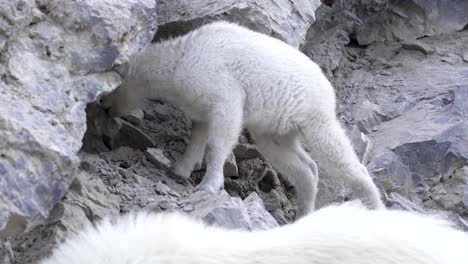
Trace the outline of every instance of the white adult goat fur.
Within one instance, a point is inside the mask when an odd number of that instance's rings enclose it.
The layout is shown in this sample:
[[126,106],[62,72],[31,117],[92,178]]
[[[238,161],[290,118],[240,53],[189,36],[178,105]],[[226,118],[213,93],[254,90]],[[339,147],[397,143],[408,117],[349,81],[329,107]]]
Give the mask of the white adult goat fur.
[[115,222],[106,219],[95,228],[91,227],[61,244],[52,255],[39,264],[188,264],[325,264],[468,264],[468,234],[451,227],[448,222],[410,212],[387,210],[371,210],[346,204],[339,206],[331,206],[310,214],[291,224],[269,230],[252,232],[237,230],[227,230],[219,227],[207,226],[182,214],[172,213],[126,215]]
[[[334,89],[316,64],[298,50],[279,40],[234,24],[223,22],[215,22],[199,28],[183,36],[150,45],[136,56],[124,81],[113,93],[102,98],[102,104],[109,109],[109,114],[114,117],[126,114],[139,105],[143,99],[159,99],[177,106],[193,121],[191,140],[184,155],[172,168],[172,177],[188,179],[194,167],[202,161],[206,145],[206,174],[197,189],[215,192],[224,187],[223,166],[243,127],[248,129],[260,151],[275,168],[291,179],[297,191],[298,199],[298,216],[303,215],[314,209],[318,178],[316,161],[332,175],[346,178],[363,201],[371,208],[384,208],[378,189],[370,177],[366,168],[359,161],[350,142],[336,117]],[[300,137],[304,138],[311,151],[309,156],[300,144]]]

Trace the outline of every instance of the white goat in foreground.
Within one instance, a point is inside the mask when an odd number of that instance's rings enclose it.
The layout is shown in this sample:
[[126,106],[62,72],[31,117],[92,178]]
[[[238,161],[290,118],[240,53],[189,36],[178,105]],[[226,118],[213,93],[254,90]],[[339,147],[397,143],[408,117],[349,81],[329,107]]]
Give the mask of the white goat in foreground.
[[[358,197],[371,208],[384,208],[378,189],[370,177],[366,168],[359,161],[350,142],[336,117],[334,89],[316,64],[298,50],[279,40],[234,24],[223,22],[215,22],[199,28],[183,36],[150,45],[137,55],[131,64],[129,72],[121,86],[112,93],[100,99],[112,117],[124,115],[137,107],[143,99],[157,99],[171,103],[183,111],[193,122],[191,140],[184,155],[171,169],[171,177],[179,180],[188,179],[194,167],[202,161],[206,149],[206,173],[197,190],[216,192],[224,187],[223,166],[243,127],[248,129],[260,151],[271,164],[292,181],[297,191],[298,217],[314,210],[318,178],[316,161],[334,176],[347,178]],[[299,143],[302,136],[311,150],[311,158]]]
[[404,211],[382,210],[371,210],[361,207],[345,204],[340,206],[331,206],[310,214],[291,224],[269,230],[252,232],[237,230],[227,230],[219,227],[209,226],[181,214],[171,213],[127,215],[116,221],[106,220],[98,224],[96,228],[90,227],[66,241],[53,251],[53,255],[39,264],[225,264],[398,264],[468,264],[468,234],[451,227],[449,223],[435,218]]

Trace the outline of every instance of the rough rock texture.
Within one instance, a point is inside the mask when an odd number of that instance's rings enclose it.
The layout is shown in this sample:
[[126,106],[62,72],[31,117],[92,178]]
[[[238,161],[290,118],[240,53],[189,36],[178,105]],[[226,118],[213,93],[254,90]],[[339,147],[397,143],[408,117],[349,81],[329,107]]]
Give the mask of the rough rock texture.
[[207,0],[197,0],[193,1],[179,0],[164,0],[158,2],[158,18],[160,29],[157,34],[157,38],[163,38],[184,33],[210,21],[223,19],[241,24],[254,30],[268,34],[283,40],[295,47],[299,47],[304,41],[307,30],[315,20],[315,11],[320,4],[320,0],[294,0],[290,1],[280,0]]
[[401,41],[404,46],[411,48],[421,49],[428,53],[433,53],[434,50],[416,44],[416,39],[448,33],[452,33],[463,29],[468,23],[468,2],[464,0],[334,0],[325,2],[316,11],[317,22],[313,24],[307,33],[306,42],[301,49],[320,65],[329,74],[344,63],[341,61],[355,54],[348,54],[345,48],[348,44],[368,45],[377,42],[388,42]]
[[[108,191],[101,179],[93,177],[87,173],[83,172],[77,175],[64,199],[56,205],[45,222],[39,223],[27,233],[24,233],[4,243],[4,249],[0,248],[0,259],[8,260],[1,263],[37,263],[38,259],[48,255],[56,243],[56,239],[61,240],[71,233],[75,233],[81,230],[84,225],[89,224],[105,216],[110,216],[118,214],[118,204],[119,198]],[[4,250],[7,248],[11,250]]]
[[[159,1],[158,16],[159,29],[156,39],[180,34],[211,20],[227,19],[273,35],[300,47],[322,67],[335,87],[338,95],[338,114],[351,139],[360,158],[369,169],[383,193],[388,207],[441,215],[453,221],[462,229],[468,230],[468,164],[467,160],[468,72],[468,30],[460,31],[466,18],[459,16],[467,1],[449,1],[345,0],[326,0],[317,10],[316,21],[308,31],[306,40],[303,44],[304,33],[318,1]],[[79,157],[81,161],[76,178],[65,198],[55,207],[46,221],[38,220],[29,225],[29,232],[0,241],[0,263],[32,263],[49,252],[56,240],[78,230],[82,225],[101,218],[139,210],[184,212],[214,225],[251,230],[261,230],[292,222],[294,218],[295,190],[287,179],[266,162],[245,130],[239,138],[239,143],[225,165],[225,190],[215,195],[193,192],[193,188],[201,179],[205,171],[203,166],[193,173],[189,182],[185,184],[175,182],[166,176],[166,169],[183,154],[190,135],[190,123],[181,112],[169,105],[156,101],[148,102],[137,111],[121,120],[108,120],[102,109],[93,104],[87,104],[87,127]],[[353,192],[343,180],[330,178],[321,169],[317,207],[352,199]],[[97,83],[111,89],[116,84],[108,82],[103,74],[87,74]],[[64,168],[71,170],[70,166],[59,163]],[[25,223],[18,219],[13,215],[16,223]],[[51,93],[62,90],[62,85]]]
[[120,147],[114,150],[97,154],[80,153],[81,163],[80,168],[81,172],[72,184],[69,191],[63,200],[55,206],[47,220],[31,229],[28,233],[22,234],[5,241],[0,247],[0,258],[6,261],[1,263],[36,263],[37,259],[48,255],[57,242],[69,235],[77,232],[86,224],[94,223],[104,217],[116,216],[120,214],[144,210],[153,212],[168,211],[177,211],[185,213],[197,218],[201,218],[207,223],[228,228],[251,230],[261,230],[275,227],[279,224],[264,208],[262,200],[254,194],[243,200],[237,197],[232,197],[224,191],[214,194],[209,194],[201,192],[193,193],[191,186],[187,187],[176,183],[167,177],[163,168],[154,165],[142,151],[128,147]]
[[197,218],[201,218],[207,223],[231,229],[264,230],[279,226],[276,221],[265,209],[262,201],[256,193],[253,193],[247,197],[244,201],[237,197],[231,197],[226,191],[221,191],[220,193],[214,196],[206,193],[197,192],[190,195],[186,201],[182,201],[181,204],[185,209],[189,204],[191,209],[189,214]]
[[[50,208],[60,200],[77,172],[77,160],[76,155],[82,144],[81,140],[86,129],[85,108],[87,103],[93,100],[102,92],[114,89],[120,82],[120,77],[116,72],[110,71],[112,67],[127,61],[129,57],[151,40],[157,27],[155,4],[153,0],[129,1],[117,1],[11,0],[1,0],[0,5],[0,116],[0,236],[22,230],[34,216],[46,216]],[[15,224],[21,222],[21,226],[9,223],[8,230],[4,229],[10,216],[15,219]]]
[[[382,111],[387,120],[374,126],[370,134],[374,147],[370,155],[372,159],[369,166],[376,174],[386,190],[395,191],[410,197],[417,196],[427,205],[433,208],[437,208],[454,210],[467,217],[466,202],[463,189],[466,184],[463,178],[468,176],[462,169],[467,163],[468,157],[468,75],[467,66],[459,56],[468,43],[468,32],[457,33],[456,42],[446,37],[432,38],[425,41],[429,46],[438,41],[438,51],[432,55],[424,55],[419,51],[408,51],[397,49],[400,53],[388,61],[398,61],[403,63],[402,67],[385,69],[391,74],[381,78],[377,83],[398,83],[391,99],[377,99],[377,104],[383,106]],[[399,110],[387,114],[392,107]],[[402,108],[397,105],[402,103],[409,106]],[[447,62],[446,57],[453,57],[454,59]]]
[[365,19],[356,33],[356,38],[360,45],[369,44],[375,42],[402,40],[413,40],[421,37],[438,35],[444,33],[454,32],[463,29],[468,23],[468,2],[464,0],[390,0],[384,1],[380,0],[380,2],[387,2],[386,7],[379,12]]
[[[169,105],[158,102],[149,101],[142,107],[144,114],[144,118],[140,127],[136,128],[155,144],[156,148],[149,148],[144,151],[140,150],[139,140],[133,140],[132,134],[128,133],[129,136],[119,138],[128,145],[115,148],[105,144],[96,127],[91,122],[85,137],[81,158],[85,164],[100,164],[91,166],[109,170],[103,160],[117,162],[121,168],[109,174],[108,182],[106,175],[104,181],[108,186],[112,190],[120,177],[129,178],[136,178],[143,182],[148,182],[141,177],[156,178],[178,193],[175,197],[187,195],[193,192],[192,187],[200,182],[205,172],[204,164],[194,172],[189,186],[182,185],[166,178],[166,169],[183,154],[190,135],[190,123],[179,110]],[[294,218],[293,204],[295,196],[290,184],[287,180],[280,176],[262,159],[260,154],[246,137],[239,138],[240,143],[225,165],[226,188],[227,192],[215,199],[197,195],[189,197],[182,207],[184,211],[203,201],[209,204],[220,204],[227,200],[236,211],[241,200],[237,198],[230,197],[227,193],[234,197],[245,199],[254,192],[258,193],[264,202],[266,210],[272,213],[278,221],[284,224]],[[115,193],[120,196],[130,197],[121,203],[121,210],[124,212],[132,210],[136,204],[146,207],[162,206],[168,209],[176,209],[177,205],[174,200],[167,199],[161,203],[153,198],[154,187],[161,190],[166,188],[155,187],[151,184],[133,186],[128,183],[122,183],[124,188],[128,188],[132,190],[131,194]],[[95,116],[101,116],[94,111],[100,111],[89,105],[88,112]],[[94,155],[98,155],[102,159],[96,159]],[[168,191],[158,191],[162,194]],[[198,215],[202,218],[206,215]]]
[[276,220],[266,211],[260,198],[253,194],[243,201],[239,198],[232,197],[224,191],[217,194],[195,193],[185,191],[183,186],[167,180],[164,171],[153,165],[141,151],[125,147],[120,147],[114,151],[101,153],[100,155],[81,153],[82,162],[80,167],[82,171],[72,184],[69,191],[63,200],[55,206],[47,220],[33,228],[28,233],[17,236],[5,242],[0,248],[0,259],[9,260],[1,263],[36,263],[37,259],[46,256],[56,244],[56,239],[61,240],[68,235],[78,232],[86,224],[93,223],[104,217],[111,217],[124,213],[145,210],[154,212],[165,211],[178,211],[187,213],[193,217],[202,218],[206,223],[222,226],[228,228],[236,228],[250,230],[261,230],[278,226]]
[[[364,162],[376,177],[376,182],[385,193],[388,203],[392,203],[391,197],[397,194],[427,211],[441,210],[454,219],[459,219],[460,226],[468,219],[467,204],[468,191],[466,167],[468,143],[467,139],[468,65],[463,59],[468,45],[468,31],[454,32],[458,28],[438,27],[430,35],[445,33],[444,35],[421,38],[417,41],[403,38],[393,39],[387,39],[388,43],[375,43],[362,47],[356,34],[365,26],[373,28],[373,24],[365,24],[375,15],[366,16],[365,7],[376,6],[375,14],[381,14],[406,1],[391,1],[390,5],[379,5],[364,1],[336,1],[330,6],[322,5],[317,11],[317,21],[308,33],[308,43],[303,46],[305,52],[317,61],[329,76],[337,91],[339,102],[339,116],[349,129],[357,151],[365,153]],[[335,201],[341,201],[350,198],[351,191],[346,185],[327,178],[325,173],[321,173],[322,177],[319,188],[319,206]],[[450,8],[443,0],[437,5],[432,5],[435,11]],[[453,1],[450,12],[458,12],[457,5],[465,5],[466,1]],[[418,29],[419,24],[409,19],[406,26]],[[374,30],[386,31],[376,22]],[[448,24],[460,18],[454,15],[453,20],[443,19]],[[361,131],[368,139],[364,146]],[[423,5],[426,1],[416,1]],[[432,23],[430,18],[426,23]],[[414,33],[415,37],[422,36]],[[403,27],[396,28],[403,31]]]

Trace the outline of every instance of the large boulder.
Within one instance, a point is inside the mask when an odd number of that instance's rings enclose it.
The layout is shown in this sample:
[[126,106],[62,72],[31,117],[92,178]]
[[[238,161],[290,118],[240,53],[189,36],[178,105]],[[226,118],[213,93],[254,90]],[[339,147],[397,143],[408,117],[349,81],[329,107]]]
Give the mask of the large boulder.
[[201,25],[214,20],[225,20],[235,22],[248,27],[254,30],[276,37],[285,41],[294,47],[298,47],[304,42],[306,33],[311,24],[315,22],[315,11],[321,4],[320,0],[294,0],[290,1],[278,0],[232,0],[212,1],[198,0],[194,1],[186,0],[158,0],[158,18],[160,29],[157,34],[157,38],[164,38],[171,36],[185,33]]
[[0,226],[0,237],[23,230],[29,223],[32,218],[47,215],[50,208],[59,201],[76,175],[77,159],[76,154],[82,146],[81,140],[86,129],[85,107],[88,102],[95,100],[100,93],[110,91],[120,84],[121,78],[112,68],[127,61],[135,53],[151,41],[157,28],[155,1],[148,0],[134,1],[129,0],[119,1],[88,0],[82,1],[48,0],[1,0],[0,5],[0,76]]

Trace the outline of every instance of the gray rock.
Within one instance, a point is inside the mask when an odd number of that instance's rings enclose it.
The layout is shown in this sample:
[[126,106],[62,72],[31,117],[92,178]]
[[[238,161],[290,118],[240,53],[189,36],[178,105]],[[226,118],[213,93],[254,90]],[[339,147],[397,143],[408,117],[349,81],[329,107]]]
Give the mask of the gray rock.
[[248,197],[243,200],[243,202],[246,207],[252,223],[253,230],[265,230],[280,226],[278,224],[278,223],[272,215],[267,211],[266,211],[263,203],[261,199],[256,192],[252,192]]
[[161,195],[168,195],[171,191],[170,187],[169,187],[163,183],[161,182],[157,182],[155,186],[155,189],[156,193],[157,193]]
[[388,119],[382,112],[381,107],[374,103],[373,103],[366,99],[362,102],[358,106],[355,111],[354,115],[356,122],[357,127],[363,132],[368,134],[372,132],[375,126]]
[[468,159],[468,122],[467,118],[468,109],[467,105],[468,91],[465,87],[455,87],[449,91],[448,96],[442,99],[437,96],[426,98],[400,117],[382,123],[376,127],[376,131],[370,134],[374,144],[371,161],[369,166],[387,191],[394,191],[408,197],[419,197],[427,207],[449,210],[463,215],[467,214],[464,198],[464,188],[468,187],[467,183],[460,174],[459,169],[465,165]]
[[318,8],[316,13],[318,21],[311,26],[306,35],[306,42],[300,49],[309,56],[314,62],[318,63],[325,72],[330,75],[341,63],[343,56],[343,47],[350,42],[349,36],[351,32],[361,21],[351,13],[345,9],[336,10],[336,2],[332,8],[323,4]]
[[468,24],[468,1],[430,0],[418,1],[414,0],[408,1],[391,1],[387,0],[382,2],[386,2],[387,6],[372,16],[368,17],[360,28],[356,31],[356,38],[361,45],[369,44],[373,42],[378,42],[400,40],[414,40],[417,38],[425,36],[431,36],[458,31]]
[[[362,46],[377,42],[397,41],[401,40],[407,42],[407,48],[420,50],[428,54],[434,53],[435,49],[431,48],[426,44],[416,41],[417,38],[453,32],[460,30],[468,23],[468,17],[464,14],[468,13],[468,2],[464,1],[435,0],[413,1],[366,0],[334,0],[333,4],[320,6],[316,11],[317,21],[309,29],[306,36],[306,43],[300,48],[323,68],[322,69],[330,76],[335,75],[334,71],[349,59],[349,49],[344,49],[352,40],[356,40],[358,44]],[[394,74],[388,71],[381,71],[385,74]]]
[[201,25],[214,20],[226,20],[238,23],[260,32],[276,37],[285,41],[295,47],[299,47],[303,43],[308,28],[315,20],[315,10],[320,6],[320,0],[314,0],[309,1],[299,0],[286,1],[278,0],[269,1],[257,0],[247,0],[237,1],[233,0],[209,1],[164,0],[158,2],[158,20],[160,28],[156,38],[166,38],[170,36],[183,34]]
[[411,201],[407,198],[397,193],[393,192],[388,195],[387,199],[387,203],[390,208],[394,209],[410,211],[414,211],[417,212],[422,213],[425,211],[422,205],[418,204],[415,202]]
[[457,169],[451,174],[447,175],[441,179],[440,183],[432,187],[427,195],[422,197],[424,204],[430,207],[435,207],[434,204],[437,204],[437,208],[448,211],[450,210],[458,214],[463,215],[468,215],[468,166],[464,166],[464,167]]
[[343,47],[350,42],[348,35],[350,34],[341,28],[337,27],[324,32],[321,32],[318,37],[314,35],[307,37],[311,39],[303,49],[307,55],[311,57],[312,60],[316,62],[329,74],[339,66],[343,58]]
[[230,229],[241,229],[252,230],[252,225],[246,208],[241,199],[236,197],[231,197],[224,190],[213,195],[205,192],[196,192],[188,197],[189,202],[194,206],[194,210],[188,214],[197,218],[201,218],[204,222],[224,227]]
[[435,53],[435,50],[427,45],[419,41],[415,40],[407,40],[403,42],[402,43],[402,47],[407,50],[415,50],[420,51],[427,55]]
[[[307,35],[308,44],[302,42],[304,30],[309,22],[301,15],[306,9],[298,8],[295,13],[289,11],[301,6],[301,1],[159,1],[160,31],[156,39],[179,34],[212,20],[225,19],[239,23],[293,43],[297,43],[332,76],[331,80],[338,94],[339,116],[345,125],[360,124],[352,128],[350,136],[360,157],[377,177],[377,184],[383,185],[388,207],[425,212],[451,211],[445,216],[466,227],[468,196],[466,189],[466,147],[467,85],[466,65],[461,62],[467,43],[467,31],[439,37],[427,37],[417,41],[438,51],[430,56],[402,49],[400,43],[361,45],[362,28],[375,27],[368,36],[371,42],[382,40],[376,32],[382,32],[382,36],[396,28],[381,28],[382,24],[373,24],[369,22],[396,5],[414,5],[414,1],[369,0],[342,0],[326,1],[317,11],[318,21],[313,24]],[[40,217],[33,222],[21,215],[11,214],[12,230],[32,229],[28,235],[15,236],[0,246],[0,259],[16,263],[35,263],[38,257],[49,252],[52,240],[78,228],[80,224],[94,221],[102,215],[124,213],[143,209],[152,211],[173,210],[186,212],[213,224],[250,230],[270,228],[276,226],[264,208],[282,225],[291,222],[294,216],[295,192],[287,178],[274,170],[256,149],[247,132],[240,138],[241,146],[234,160],[225,164],[232,169],[237,166],[237,176],[226,178],[226,191],[213,195],[192,192],[192,185],[184,186],[168,180],[161,166],[152,166],[132,140],[150,140],[172,160],[179,158],[186,146],[189,136],[189,124],[179,110],[156,101],[142,106],[145,120],[135,119],[138,131],[121,139],[128,146],[110,150],[102,141],[103,136],[109,140],[121,132],[122,122],[108,119],[102,109],[87,105],[87,136],[83,140],[83,151],[96,154],[81,153],[81,168],[93,175],[80,182],[88,192],[97,187],[97,193],[64,200],[55,207],[49,221],[42,225]],[[61,175],[65,167],[69,171],[69,165],[62,162],[62,150],[78,149],[82,135],[75,120],[84,120],[83,111],[85,104],[118,85],[123,71],[108,72],[106,60],[91,67],[87,74],[82,62],[65,64],[70,60],[60,58],[60,45],[53,45],[56,31],[47,32],[49,47],[39,45],[34,49],[24,44],[33,29],[46,20],[51,24],[55,23],[46,1],[25,1],[24,12],[8,12],[2,16],[14,16],[15,23],[7,24],[9,34],[0,33],[0,51],[2,59],[11,55],[38,56],[44,61],[39,76],[30,79],[41,89],[18,89],[28,76],[19,62],[0,63],[0,111],[0,127],[12,127],[17,130],[0,130],[0,149],[10,148],[10,142],[3,143],[4,137],[17,140],[14,147],[21,146],[20,153],[32,153],[31,164],[49,160],[61,166],[55,175]],[[317,208],[352,198],[352,192],[343,179],[331,179],[321,170]],[[123,23],[145,20],[149,15],[137,8],[124,20],[119,10],[100,27],[112,31]],[[121,57],[131,56],[133,51],[124,52],[122,48],[133,40],[132,45],[145,45],[144,41],[133,41],[140,29],[146,34],[146,27],[137,27],[120,44],[118,36],[108,44],[118,46]],[[100,192],[101,185],[86,185],[89,179],[100,179],[113,195],[109,202],[110,192]],[[42,124],[25,127],[19,122],[11,123],[4,113],[26,119],[23,123]],[[33,128],[42,128],[45,119],[55,131],[35,133]],[[45,26],[41,25],[41,36],[31,34],[37,43],[44,43]],[[33,107],[26,107],[10,98],[27,98]],[[41,88],[48,77],[55,85],[50,91]],[[95,25],[81,29],[84,41]],[[93,50],[80,57],[88,61],[96,54]],[[145,1],[131,4],[124,1],[123,6],[144,6]],[[420,14],[406,19],[410,28]],[[92,3],[86,0],[84,11],[73,9],[74,13],[83,12],[86,19],[86,7]],[[22,131],[29,131],[32,139],[17,139],[24,135]],[[395,36],[388,34],[388,40],[412,40]],[[33,113],[18,115],[16,109],[24,109]],[[63,126],[68,137],[57,137]],[[29,6],[37,3],[39,7],[28,13]],[[4,96],[4,91],[14,91],[14,96]],[[5,162],[18,166],[13,160],[8,156]],[[111,59],[114,55],[112,48],[106,48]],[[127,59],[116,59],[116,67]],[[192,179],[197,177],[204,172],[193,172]],[[79,190],[75,183],[69,193]],[[54,107],[61,109],[57,113],[48,110]],[[399,18],[384,23],[400,23]],[[94,37],[107,36],[93,31]],[[430,1],[417,1],[421,7]],[[431,18],[416,23],[431,23]],[[13,4],[5,2],[0,9]],[[25,40],[15,41],[20,34]],[[0,187],[3,180],[0,166]],[[38,100],[37,91],[44,93]],[[106,44],[98,42],[96,49]],[[96,7],[105,5],[98,0]],[[319,1],[303,3],[308,6]],[[10,66],[16,74],[12,77]],[[58,155],[48,153],[57,150]],[[73,38],[71,46],[77,45]],[[18,82],[16,76],[24,77]],[[369,142],[373,143],[369,153]],[[79,5],[74,2],[65,5]]]
[[234,147],[233,151],[235,158],[239,160],[245,160],[259,158],[263,158],[263,156],[258,150],[256,146],[252,144],[238,144]]
[[263,203],[266,209],[267,210],[271,212],[282,208],[282,205],[284,197],[277,191],[273,189],[269,192],[267,194],[263,193]]
[[233,153],[231,153],[226,161],[224,165],[224,176],[227,177],[236,177],[239,175],[235,157]]
[[143,151],[149,148],[154,148],[155,144],[152,138],[140,129],[136,127],[128,122],[122,120],[122,125],[118,131],[113,137],[109,137],[107,143],[111,149],[115,149],[121,146],[128,146],[134,148],[139,149]]
[[468,50],[466,50],[465,52],[464,50],[462,57],[464,62],[468,63]]
[[189,212],[190,215],[197,218],[202,218],[205,223],[221,226],[230,229],[262,230],[276,226],[277,224],[273,218],[264,208],[263,204],[259,198],[254,195],[243,201],[240,198],[232,197],[224,190],[213,195],[203,192],[196,192],[190,195],[186,202],[194,207],[193,211]]
[[227,192],[233,196],[237,196],[245,199],[252,193],[257,193],[261,198],[267,211],[272,212],[276,212],[274,216],[279,221],[286,219],[286,222],[282,222],[283,224],[293,219],[295,211],[294,208],[295,193],[293,187],[287,178],[277,172],[269,165],[265,162],[257,158],[256,159],[238,160],[237,166],[238,164],[239,177],[225,178],[225,188]]
[[448,63],[452,65],[458,64],[461,60],[460,56],[457,54],[449,53],[445,53],[447,54],[442,54],[444,55],[440,57],[440,61]]
[[161,209],[166,210],[171,210],[171,211],[179,207],[177,205],[174,201],[168,200],[163,200],[159,202],[158,205]]
[[143,110],[139,108],[137,108],[133,110],[128,114],[122,117],[122,118],[126,120],[132,124],[136,126],[141,126],[142,122],[143,122],[144,114]]
[[120,76],[110,69],[123,63],[151,40],[157,27],[155,2],[150,0],[134,1],[82,1],[40,0],[8,1],[2,0],[0,4],[0,12],[2,19],[0,23],[0,51],[2,59],[0,70],[2,77],[0,81],[0,184],[0,198],[3,202],[0,206],[0,231],[9,223],[11,213],[24,218],[27,224],[36,216],[47,216],[48,212],[66,192],[77,172],[78,159],[76,155],[82,144],[81,140],[86,129],[85,108],[87,103],[95,100],[100,93],[114,89],[120,82]]
[[468,231],[468,225],[467,221],[462,218],[461,216],[456,213],[448,211],[435,210],[430,207],[424,207],[418,202],[412,201],[407,198],[396,193],[391,193],[388,198],[387,203],[393,209],[404,210],[409,211],[413,211],[424,214],[432,215],[436,215],[440,218],[445,219],[455,224],[455,226],[464,231]]
[[147,148],[145,152],[146,156],[150,162],[151,162],[155,165],[160,168],[169,168],[171,165],[171,161],[166,157],[161,149],[153,148]]
[[14,252],[12,248],[11,247],[11,243],[8,241],[4,241],[0,242],[0,261],[5,264],[9,264],[13,263],[14,256]]
[[[50,213],[47,219],[39,221],[36,219],[28,232],[12,238],[8,241],[14,246],[14,257],[12,263],[37,263],[38,259],[42,258],[49,254],[58,241],[62,241],[66,237],[81,231],[84,226],[99,220],[105,217],[118,215],[118,202],[119,198],[108,191],[101,179],[92,176],[86,173],[79,173],[71,185],[69,191],[63,200],[56,205]],[[2,251],[0,248],[0,256]]]
[[[336,0],[327,2],[316,11],[317,21],[310,28],[303,49],[328,75],[337,92],[339,116],[345,125],[353,125],[350,136],[359,155],[364,151],[368,153],[363,162],[375,176],[375,180],[385,197],[387,193],[397,193],[419,204],[421,208],[448,211],[459,219],[466,220],[467,184],[460,175],[466,165],[467,131],[467,83],[466,66],[462,62],[468,40],[467,30],[451,33],[466,25],[467,1],[441,1]],[[332,202],[341,202],[352,197],[352,190],[343,180],[327,178],[326,171],[320,171],[319,193],[317,199],[317,209]],[[364,132],[372,143],[371,149],[366,150],[360,131]],[[267,206],[276,204],[265,200]],[[272,211],[276,219],[278,214]],[[427,37],[444,33],[444,35]],[[451,27],[458,23],[459,27]]]
[[360,159],[364,164],[368,161],[368,157],[370,150],[372,147],[372,143],[370,139],[363,133],[361,131],[357,126],[353,126],[351,131],[350,134],[350,138],[353,144],[353,146],[357,154]]
[[193,205],[188,204],[184,206],[183,209],[184,212],[191,212],[195,209]]

